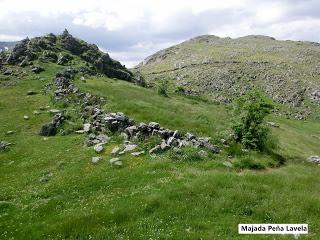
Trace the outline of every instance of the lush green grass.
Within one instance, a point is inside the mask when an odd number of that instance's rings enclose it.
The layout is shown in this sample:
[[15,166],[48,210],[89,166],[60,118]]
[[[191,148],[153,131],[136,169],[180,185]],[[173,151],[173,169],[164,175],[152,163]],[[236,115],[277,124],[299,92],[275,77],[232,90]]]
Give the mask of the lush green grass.
[[[320,135],[320,124],[316,122],[302,122],[271,116],[270,120],[280,123],[280,128],[274,128],[274,134],[278,136],[281,154],[287,157],[286,165],[278,168],[256,171],[249,170],[237,171],[222,164],[228,159],[226,150],[203,161],[190,161],[184,162],[171,160],[169,153],[161,154],[154,157],[146,156],[138,157],[124,156],[124,168],[112,168],[108,162],[111,150],[118,142],[111,142],[102,156],[104,160],[95,165],[91,163],[91,157],[96,155],[92,149],[83,147],[84,136],[80,135],[57,136],[46,139],[37,135],[41,125],[51,118],[47,112],[34,116],[32,112],[42,106],[50,105],[50,97],[41,95],[27,96],[26,91],[31,90],[40,91],[44,82],[50,81],[55,70],[51,69],[41,74],[43,81],[38,80],[32,75],[24,80],[19,80],[16,86],[0,88],[0,139],[14,143],[10,150],[0,154],[0,239],[7,239],[105,239],[270,239],[270,236],[238,236],[237,231],[237,223],[309,223],[309,235],[300,239],[319,239],[320,235],[320,185],[319,178],[320,168],[305,161],[305,157],[314,154],[320,155],[319,148],[320,140],[310,135]],[[228,125],[230,116],[227,110],[222,106],[173,95],[168,98],[157,95],[153,89],[144,89],[126,82],[102,78],[89,78],[86,83],[76,82],[82,89],[107,97],[107,108],[117,111],[122,111],[140,121],[158,121],[163,125],[172,129],[191,130],[195,133],[217,138],[217,132],[223,131]],[[293,236],[272,236],[276,239],[293,239]],[[267,156],[253,154],[258,162]],[[16,134],[10,135],[4,134],[9,130],[14,130]],[[48,182],[39,181],[44,176],[48,176]],[[30,115],[30,120],[24,120],[22,115]]]

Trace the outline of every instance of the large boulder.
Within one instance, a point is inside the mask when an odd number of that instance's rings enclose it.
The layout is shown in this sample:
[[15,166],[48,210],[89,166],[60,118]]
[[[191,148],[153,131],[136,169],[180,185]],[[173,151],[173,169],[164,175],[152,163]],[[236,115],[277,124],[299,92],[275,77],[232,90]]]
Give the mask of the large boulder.
[[56,133],[56,128],[54,124],[52,123],[46,123],[48,124],[44,124],[41,128],[40,133],[39,131],[39,135],[44,136],[54,136]]

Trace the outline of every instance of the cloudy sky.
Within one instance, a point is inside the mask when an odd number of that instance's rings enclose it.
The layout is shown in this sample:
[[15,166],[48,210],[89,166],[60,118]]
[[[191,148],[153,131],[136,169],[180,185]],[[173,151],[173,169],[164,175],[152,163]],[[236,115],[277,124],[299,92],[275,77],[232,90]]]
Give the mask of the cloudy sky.
[[70,33],[91,43],[95,43],[102,49],[110,53],[110,55],[128,66],[133,66],[154,52],[198,35],[211,34],[223,37],[236,37],[253,34],[269,35],[279,39],[306,40],[320,42],[320,0],[27,0],[0,0],[0,41],[18,40],[27,36],[31,37],[38,36],[48,33],[61,33],[65,27]]

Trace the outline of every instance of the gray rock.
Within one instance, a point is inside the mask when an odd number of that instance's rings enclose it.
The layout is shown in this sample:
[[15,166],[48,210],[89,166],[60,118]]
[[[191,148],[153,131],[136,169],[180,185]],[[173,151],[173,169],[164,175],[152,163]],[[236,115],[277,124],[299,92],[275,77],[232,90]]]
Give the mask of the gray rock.
[[125,129],[125,132],[128,136],[133,137],[137,131],[137,127],[133,125],[134,126],[130,126]]
[[320,157],[316,155],[314,156],[310,156],[307,160],[313,163],[320,164]]
[[31,70],[32,72],[36,73],[36,74],[41,72],[45,70],[43,67],[37,66],[33,66]]
[[78,130],[74,132],[77,133],[82,134],[86,132],[83,130]]
[[53,175],[51,172],[48,172],[44,174],[39,180],[41,182],[48,182]]
[[25,115],[24,114],[24,119],[27,120],[29,119],[29,116]]
[[188,140],[196,139],[195,138],[195,136],[191,133],[187,132],[185,135],[185,136],[187,139]]
[[53,114],[61,113],[62,111],[63,110],[55,109],[51,109],[47,112],[49,112]]
[[161,150],[166,150],[164,149],[171,147],[164,141],[162,141],[160,145]]
[[6,75],[10,75],[14,72],[10,69],[7,69],[6,72],[5,70],[3,74]]
[[120,158],[113,158],[109,160],[110,164],[114,166],[122,166],[122,160],[121,162]]
[[94,150],[98,153],[101,153],[104,149],[103,145],[100,143],[101,144],[97,144],[94,146]]
[[91,124],[89,123],[85,123],[83,126],[83,131],[85,132],[89,132],[90,130]]
[[268,125],[274,127],[279,128],[279,124],[278,124],[274,122],[267,122]]
[[142,151],[138,152],[134,152],[130,154],[134,156],[139,156],[145,153],[145,151]]
[[2,151],[8,148],[11,144],[11,143],[4,141],[0,141],[0,151]]
[[201,156],[203,158],[204,158],[208,157],[208,153],[206,151],[202,150],[201,149],[198,153],[200,157]]
[[152,154],[158,152],[161,148],[161,146],[160,145],[156,145],[156,146],[149,150],[149,154]]
[[30,90],[27,92],[27,95],[36,95],[37,93],[37,92]]
[[124,152],[128,152],[132,151],[137,148],[137,145],[133,144],[129,144],[125,146]]
[[102,160],[102,157],[96,156],[97,157],[92,157],[92,161],[91,159],[92,163],[97,163]]
[[124,139],[122,140],[127,141],[129,137],[128,136],[126,133],[123,132],[119,135]]
[[151,128],[154,129],[159,129],[160,128],[160,124],[155,122],[151,122],[147,125]]
[[15,133],[15,132],[11,130],[6,132],[7,135],[11,135]]
[[111,155],[114,156],[118,154],[120,150],[120,148],[118,147],[117,147],[113,148],[113,150],[111,151]]
[[100,134],[96,136],[95,139],[99,141],[101,143],[108,143],[108,142],[110,139],[111,138],[104,134]]
[[46,123],[48,124],[44,124],[41,128],[40,133],[39,131],[39,135],[44,136],[54,136],[56,133],[56,128],[54,124],[52,123]]

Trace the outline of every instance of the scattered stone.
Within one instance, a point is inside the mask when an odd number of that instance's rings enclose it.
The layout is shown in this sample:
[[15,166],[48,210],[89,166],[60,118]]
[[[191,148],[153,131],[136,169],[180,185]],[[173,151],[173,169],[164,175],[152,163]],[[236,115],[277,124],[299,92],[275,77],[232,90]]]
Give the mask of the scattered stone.
[[27,92],[27,95],[36,95],[37,93],[37,92],[30,90]]
[[3,74],[6,75],[10,75],[14,72],[10,69],[7,69],[6,72],[5,70]]
[[118,147],[116,147],[114,148],[113,149],[111,152],[112,157],[113,156],[117,155],[120,151],[120,148]]
[[83,130],[76,130],[75,133],[77,133],[82,134],[86,132]]
[[158,152],[161,148],[161,146],[160,145],[156,145],[156,146],[149,150],[149,154],[152,154]]
[[54,114],[61,113],[62,111],[63,110],[55,109],[51,109],[47,112]]
[[171,147],[164,141],[162,141],[160,145],[161,150],[166,150],[164,149]]
[[2,151],[8,148],[11,144],[11,143],[4,141],[0,141],[0,151]]
[[53,175],[51,172],[49,172],[45,174],[38,180],[41,182],[48,182]]
[[102,157],[96,156],[97,157],[92,157],[92,161],[91,159],[92,163],[97,163],[102,160]]
[[198,153],[200,157],[204,158],[208,157],[208,153],[206,151],[202,150],[201,149]]
[[133,144],[129,144],[125,146],[124,152],[128,152],[132,151],[137,148],[137,145]]
[[44,136],[54,136],[56,133],[56,128],[53,123],[46,123],[48,124],[44,124],[41,128],[39,135]]
[[10,130],[11,131],[7,131],[6,134],[7,135],[11,135],[15,133],[14,131]]
[[89,123],[85,123],[83,126],[83,131],[85,132],[89,132],[90,130],[91,124]]
[[113,158],[109,160],[110,164],[114,166],[122,166],[122,160],[121,162],[120,158]]
[[59,114],[54,115],[53,120],[49,123],[43,125],[40,130],[39,135],[44,136],[54,136],[56,134],[57,130],[58,127],[63,123],[65,119],[63,115],[61,113],[57,113]]
[[33,66],[31,70],[32,72],[37,74],[45,70],[43,67],[39,66]]
[[320,166],[320,157],[316,155],[314,156],[310,156],[307,160],[313,163],[319,164]]
[[145,153],[145,151],[141,151],[139,152],[132,152],[131,155],[135,156],[139,156]]
[[23,118],[26,120],[30,119],[28,118],[30,117],[26,115],[25,114]]
[[267,122],[267,123],[269,126],[279,128],[279,124],[278,124],[274,122]]
[[100,143],[101,144],[97,144],[94,146],[94,150],[98,153],[101,153],[102,152],[104,148],[102,144]]

